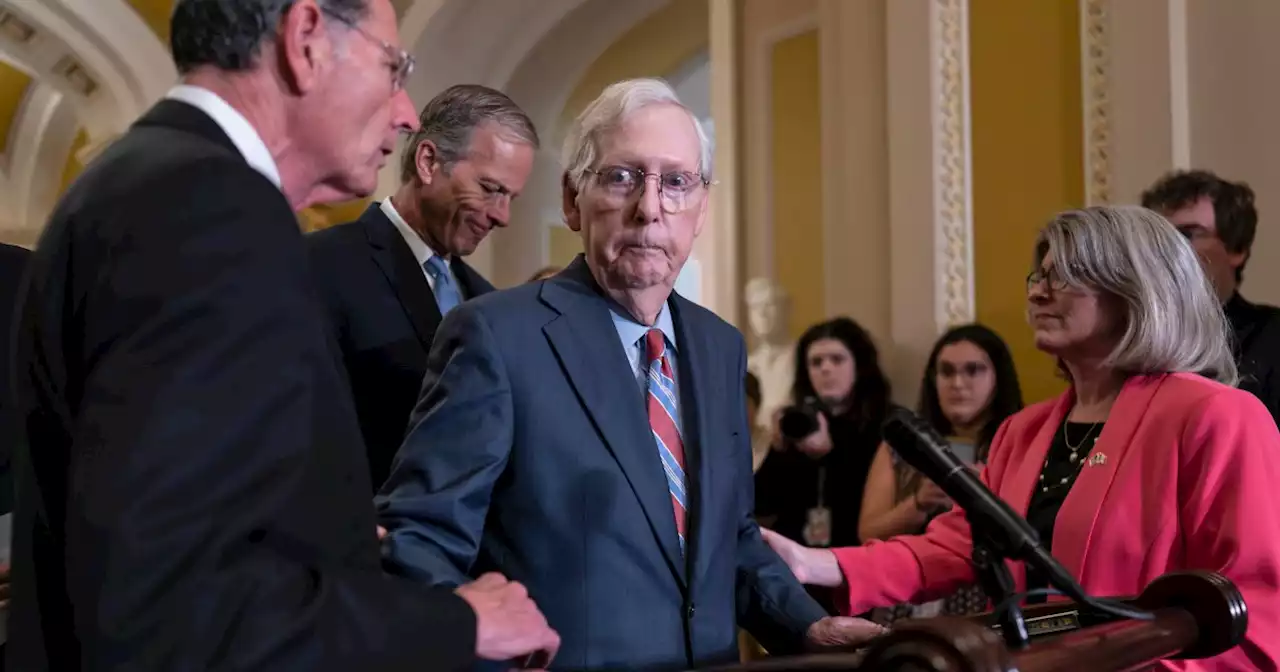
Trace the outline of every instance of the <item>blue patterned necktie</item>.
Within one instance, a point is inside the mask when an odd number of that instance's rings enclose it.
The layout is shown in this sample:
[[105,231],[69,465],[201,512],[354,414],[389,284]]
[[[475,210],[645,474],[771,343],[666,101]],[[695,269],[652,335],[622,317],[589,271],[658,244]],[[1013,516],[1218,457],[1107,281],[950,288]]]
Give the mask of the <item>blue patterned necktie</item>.
[[674,376],[669,360],[666,356],[664,334],[658,329],[651,329],[646,333],[645,346],[647,358],[647,408],[651,428],[667,480],[681,551],[685,550],[687,519],[685,460],[684,449],[678,420],[679,414],[676,404]]
[[424,262],[424,269],[434,282],[433,293],[441,315],[445,315],[462,301],[460,293],[449,271],[443,258],[433,254]]

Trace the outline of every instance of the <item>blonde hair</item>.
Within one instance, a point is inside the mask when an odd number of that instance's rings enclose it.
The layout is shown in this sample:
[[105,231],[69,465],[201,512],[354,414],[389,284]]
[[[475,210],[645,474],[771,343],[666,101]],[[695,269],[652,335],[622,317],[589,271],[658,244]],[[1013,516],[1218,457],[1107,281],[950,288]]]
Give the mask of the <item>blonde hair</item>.
[[1038,234],[1032,266],[1039,269],[1047,256],[1059,277],[1070,285],[1089,287],[1121,299],[1127,308],[1124,333],[1103,364],[1130,375],[1191,372],[1234,386],[1239,378],[1230,345],[1230,328],[1219,300],[1190,243],[1175,227],[1154,211],[1135,206],[1099,206],[1060,213]]

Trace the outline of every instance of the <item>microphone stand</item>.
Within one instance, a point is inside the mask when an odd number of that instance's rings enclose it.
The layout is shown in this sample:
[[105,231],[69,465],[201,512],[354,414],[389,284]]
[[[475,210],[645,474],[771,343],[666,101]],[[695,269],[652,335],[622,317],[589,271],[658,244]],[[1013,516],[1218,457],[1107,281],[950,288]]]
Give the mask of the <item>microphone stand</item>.
[[1008,605],[998,615],[997,625],[1009,651],[1025,650],[1029,645],[1029,635],[1019,601],[1008,599],[1014,594],[1015,586],[1012,575],[1006,563],[1015,549],[1007,549],[1008,534],[997,526],[992,525],[985,517],[969,509],[964,512],[971,528],[972,548],[972,560],[982,589],[994,605]]

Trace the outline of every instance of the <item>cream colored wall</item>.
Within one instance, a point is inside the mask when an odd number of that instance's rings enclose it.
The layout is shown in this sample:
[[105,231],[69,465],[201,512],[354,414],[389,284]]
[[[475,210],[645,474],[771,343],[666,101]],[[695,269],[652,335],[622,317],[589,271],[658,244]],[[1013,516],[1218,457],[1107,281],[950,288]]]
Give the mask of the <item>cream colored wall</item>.
[[1274,149],[1278,138],[1275,121],[1280,115],[1280,91],[1268,84],[1274,79],[1274,64],[1280,61],[1280,44],[1273,38],[1280,25],[1280,3],[1267,0],[1080,0],[1083,13],[1094,16],[1095,30],[1086,34],[1086,53],[1096,56],[1085,65],[1086,74],[1095,73],[1096,87],[1085,86],[1086,129],[1090,137],[1105,138],[1088,175],[1090,191],[1114,202],[1136,202],[1142,189],[1170,168],[1208,168],[1227,178],[1248,181],[1257,193],[1260,221],[1252,258],[1246,271],[1243,291],[1253,299],[1280,305],[1280,235],[1272,215],[1280,206],[1280,159]]
[[806,229],[808,262],[821,269],[815,294],[821,294],[822,317],[847,314],[867,327],[876,339],[899,401],[913,402],[925,356],[943,327],[973,318],[972,247],[967,66],[966,3],[961,0],[819,0],[781,3],[764,0],[747,0],[740,5],[742,33],[741,183],[740,188],[745,255],[743,277],[784,275],[789,263],[777,259],[791,243],[780,246],[778,228],[798,223],[777,221],[776,190],[787,185],[770,173],[781,168],[770,154],[778,127],[771,117],[770,50],[781,40],[809,30],[817,30],[818,52],[820,149],[812,158],[820,187],[811,193],[820,200],[817,226]]

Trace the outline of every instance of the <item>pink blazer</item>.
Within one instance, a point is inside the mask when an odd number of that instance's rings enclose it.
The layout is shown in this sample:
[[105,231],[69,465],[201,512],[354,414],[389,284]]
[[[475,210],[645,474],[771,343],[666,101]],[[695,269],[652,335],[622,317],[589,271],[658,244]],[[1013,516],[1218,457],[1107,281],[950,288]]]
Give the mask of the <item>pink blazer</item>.
[[[1084,466],[1056,519],[1051,551],[1091,595],[1134,596],[1159,575],[1174,570],[1209,569],[1227,576],[1242,590],[1250,613],[1246,642],[1227,653],[1209,660],[1164,663],[1169,670],[1277,670],[1280,662],[1280,433],[1265,407],[1250,394],[1191,374],[1134,377],[1125,384],[1093,449],[1106,460]],[[860,613],[874,607],[935,599],[976,580],[970,564],[970,531],[962,512],[954,510],[935,519],[924,534],[834,550],[848,586],[849,613]],[[982,478],[1017,511],[1025,514],[1052,439],[1074,399],[1070,390],[1060,397],[1027,408],[1007,420],[996,434]],[[1010,565],[1019,591],[1025,587],[1025,567],[1016,562]]]

